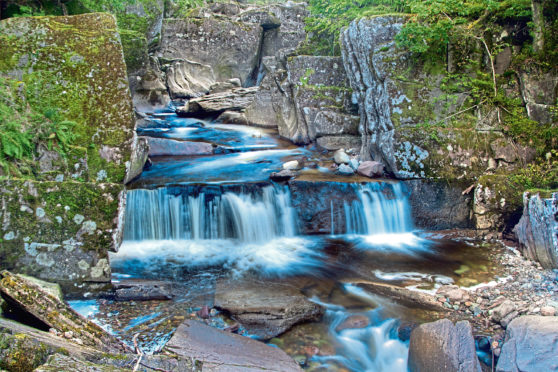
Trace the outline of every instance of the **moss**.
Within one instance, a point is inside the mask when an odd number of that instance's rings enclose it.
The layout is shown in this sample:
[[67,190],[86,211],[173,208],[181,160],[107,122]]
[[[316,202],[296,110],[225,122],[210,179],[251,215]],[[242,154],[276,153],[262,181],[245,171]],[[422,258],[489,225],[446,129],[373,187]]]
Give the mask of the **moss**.
[[[3,46],[0,56],[0,71],[10,75],[19,75],[17,80],[10,78],[10,84],[18,87],[22,101],[36,112],[57,111],[62,118],[77,123],[71,131],[77,136],[69,145],[73,148],[88,148],[91,143],[98,149],[103,145],[121,148],[119,159],[110,161],[118,166],[106,169],[98,151],[87,151],[86,161],[88,173],[81,176],[84,180],[94,181],[98,172],[104,170],[107,174],[106,181],[122,182],[125,167],[124,162],[130,156],[129,141],[132,137],[133,119],[125,69],[123,63],[119,37],[113,17],[105,14],[84,15],[84,16],[51,18],[45,17],[11,19],[0,21],[0,42]],[[70,169],[84,158],[74,159],[70,157],[65,168]]]
[[17,334],[13,335],[5,334],[0,334],[0,345],[5,346],[0,348],[0,368],[12,372],[30,372],[39,366],[45,363],[50,353],[49,348],[44,344],[33,340],[23,334]]

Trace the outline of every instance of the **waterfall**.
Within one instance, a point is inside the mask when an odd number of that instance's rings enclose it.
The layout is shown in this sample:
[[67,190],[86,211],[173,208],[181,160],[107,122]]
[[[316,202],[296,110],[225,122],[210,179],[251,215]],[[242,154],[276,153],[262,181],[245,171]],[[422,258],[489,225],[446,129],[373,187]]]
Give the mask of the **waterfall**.
[[357,199],[350,202],[345,201],[343,206],[345,215],[346,233],[351,234],[361,234],[368,235],[388,233],[400,233],[412,231],[413,227],[407,198],[400,183],[394,184],[369,183],[365,184],[355,184],[353,188],[356,194]]
[[134,241],[147,240],[180,240],[225,239],[230,238],[245,242],[264,242],[279,236],[288,237],[296,235],[296,214],[291,206],[289,188],[268,186],[259,194],[225,192],[221,195],[207,195],[201,191],[198,196],[177,194],[169,188],[128,190],[125,223],[124,240]]

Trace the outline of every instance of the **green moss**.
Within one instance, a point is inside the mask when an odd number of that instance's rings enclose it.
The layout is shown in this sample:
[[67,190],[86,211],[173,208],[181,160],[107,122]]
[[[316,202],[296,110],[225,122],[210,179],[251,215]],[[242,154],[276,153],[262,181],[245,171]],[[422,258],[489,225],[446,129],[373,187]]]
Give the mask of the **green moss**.
[[[99,171],[108,173],[104,181],[121,182],[125,171],[124,161],[130,157],[128,141],[132,138],[133,122],[131,103],[127,87],[127,79],[122,59],[119,37],[113,17],[101,14],[83,16],[53,18],[43,17],[4,20],[0,24],[0,42],[11,55],[0,54],[0,71],[12,75],[14,70],[20,75],[19,80],[7,78],[10,85],[18,92],[21,107],[28,107],[31,113],[56,112],[61,121],[70,121],[76,124],[70,131],[74,136],[67,146],[75,154],[74,149],[88,148],[92,144],[97,151],[88,150],[86,158],[66,157],[57,165],[70,171],[85,160],[87,164],[87,173],[76,177],[88,181],[95,181]],[[99,152],[103,146],[120,148],[118,159],[110,159],[111,167]],[[24,34],[14,39],[20,33]]]

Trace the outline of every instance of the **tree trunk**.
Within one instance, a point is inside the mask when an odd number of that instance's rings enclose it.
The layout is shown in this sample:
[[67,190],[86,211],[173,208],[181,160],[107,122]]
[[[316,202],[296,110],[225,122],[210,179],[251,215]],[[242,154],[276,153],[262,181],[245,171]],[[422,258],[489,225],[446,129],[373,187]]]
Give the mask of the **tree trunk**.
[[534,26],[534,37],[533,48],[536,53],[540,53],[543,49],[544,45],[544,39],[543,28],[544,30],[543,0],[532,0],[532,15]]

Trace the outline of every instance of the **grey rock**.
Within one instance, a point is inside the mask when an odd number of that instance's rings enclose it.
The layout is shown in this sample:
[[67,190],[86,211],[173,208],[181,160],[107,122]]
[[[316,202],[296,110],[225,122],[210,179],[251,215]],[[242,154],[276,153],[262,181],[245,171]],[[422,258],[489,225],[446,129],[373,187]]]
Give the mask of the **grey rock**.
[[144,166],[148,158],[149,152],[149,147],[147,138],[143,137],[136,137],[132,146],[132,152],[129,164],[124,182],[126,184],[130,182],[141,174]]
[[496,368],[496,372],[543,371],[554,371],[558,370],[558,317],[530,316],[522,316],[513,320],[507,327],[505,339]]
[[326,136],[317,138],[316,142],[320,147],[325,149],[331,151],[337,150],[342,148],[349,149],[359,149],[362,142],[360,136],[344,135],[340,135],[336,136]]
[[358,166],[357,171],[358,174],[366,177],[373,178],[378,178],[383,176],[384,170],[384,166],[382,163],[375,161],[364,161]]
[[217,82],[211,85],[209,89],[209,94],[224,92],[232,89],[241,87],[241,84],[240,79],[236,78],[232,79],[230,79],[225,82]]
[[275,172],[271,173],[270,178],[272,180],[278,182],[284,182],[289,180],[293,178],[297,175],[297,173],[291,170],[282,170],[279,172]]
[[439,288],[436,293],[443,296],[447,298],[452,302],[456,302],[457,301],[462,302],[466,301],[470,299],[469,292],[458,287],[454,285],[446,285]]
[[558,214],[558,193],[553,193],[551,197],[547,199],[542,198],[539,194],[531,194],[527,192],[523,196],[523,214],[518,224],[515,226],[514,231],[520,244],[522,252],[527,258],[538,262],[545,268],[549,269],[554,268],[558,268],[558,221],[556,217]]
[[352,169],[356,171],[358,169],[359,165],[360,164],[358,160],[354,158],[351,158],[349,164],[350,165]]
[[214,85],[215,81],[213,70],[211,66],[186,60],[182,60],[176,61],[167,69],[167,85],[172,98],[190,98],[202,96],[210,91],[210,87]]
[[301,371],[298,365],[283,351],[252,339],[220,330],[192,320],[187,320],[181,324],[165,347],[170,353],[189,358],[195,358],[202,361],[204,369],[220,372],[250,372],[263,371],[290,372]]
[[291,160],[293,161],[289,161],[283,164],[283,166],[282,166],[284,170],[295,170],[300,168],[300,165],[298,161],[296,160]]
[[514,303],[513,302],[509,300],[505,300],[505,301],[496,307],[492,310],[492,317],[491,315],[492,320],[496,322],[500,322],[509,314],[515,311],[516,307]]
[[231,124],[235,124],[246,125],[250,124],[244,113],[235,111],[225,111],[219,115],[215,121],[215,122],[220,123]]
[[215,307],[226,311],[252,334],[264,339],[269,339],[281,334],[289,329],[294,325],[301,322],[319,320],[325,310],[320,306],[308,300],[296,289],[291,286],[278,283],[266,282],[247,282],[237,283],[219,282],[215,295]]
[[392,46],[395,37],[400,30],[406,19],[392,16],[383,16],[370,19],[363,19],[354,21],[341,33],[342,54],[345,67],[350,84],[354,91],[362,113],[360,127],[361,127],[362,143],[361,155],[364,160],[376,159],[386,164],[389,170],[397,174],[398,170],[395,157],[394,136],[395,128],[391,119],[391,103],[388,88],[389,83],[383,59],[388,53],[383,53],[382,48]]
[[481,372],[481,367],[478,359],[476,355],[475,345],[470,324],[466,321],[457,322],[455,325],[448,319],[443,319],[435,322],[423,324],[413,330],[410,338],[408,367],[411,372],[449,371],[456,372]]
[[341,135],[345,134],[354,135],[358,135],[358,125],[360,120],[358,116],[350,115],[345,114],[329,110],[325,110],[317,113],[313,122],[313,125],[316,137],[319,137],[331,135]]
[[211,144],[203,142],[180,141],[163,138],[145,137],[147,140],[149,148],[149,156],[158,156],[201,155],[208,155],[213,153],[213,147]]
[[122,280],[117,283],[113,283],[113,287],[115,292],[115,299],[119,301],[135,301],[158,300],[170,300],[173,296],[172,283],[150,280],[141,280],[135,279],[133,280]]
[[346,176],[354,175],[355,172],[354,171],[352,167],[346,164],[342,164],[338,167],[337,172],[337,173],[341,175]]
[[214,72],[216,81],[225,81],[232,78],[240,78],[243,84],[251,73],[256,63],[261,34],[260,25],[256,23],[238,22],[226,17],[205,17],[197,19],[179,18],[168,18],[163,21],[159,56],[166,60],[187,59],[205,65],[211,66]]
[[216,113],[230,110],[233,111],[243,111],[253,100],[255,95],[259,88],[257,87],[252,87],[250,88],[236,88],[229,91],[207,95],[189,100],[186,105],[177,109],[176,111],[179,116]]
[[335,163],[340,164],[348,164],[350,161],[350,157],[345,153],[344,149],[340,149],[334,152],[334,159]]

